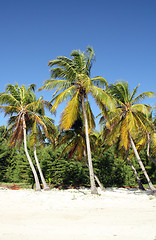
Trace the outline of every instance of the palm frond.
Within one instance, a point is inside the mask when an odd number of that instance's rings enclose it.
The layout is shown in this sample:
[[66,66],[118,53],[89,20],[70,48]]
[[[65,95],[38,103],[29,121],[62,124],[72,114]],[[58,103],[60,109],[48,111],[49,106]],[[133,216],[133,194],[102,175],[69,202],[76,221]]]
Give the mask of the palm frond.
[[95,54],[93,48],[92,48],[89,46],[88,45],[86,52],[85,56],[86,55],[87,55],[87,59],[86,70],[88,72],[88,76],[90,76],[91,72],[91,68],[93,64],[93,63],[95,60]]
[[52,90],[56,88],[57,87],[63,90],[68,88],[72,85],[70,81],[66,80],[56,80],[50,79],[45,81],[43,86],[38,89],[38,91],[40,91],[44,89],[48,90]]
[[130,94],[129,88],[128,87],[128,83],[124,81],[120,81],[120,82],[115,83],[117,84],[110,84],[108,88],[108,92],[111,93],[112,96],[116,99],[120,101],[125,104],[125,103],[129,102]]
[[60,129],[64,129],[66,130],[70,129],[74,122],[76,121],[78,113],[79,107],[79,93],[77,90],[77,92],[73,98],[69,101],[67,106],[64,110],[61,117],[60,124]]
[[81,53],[81,51],[73,50],[71,54],[72,58],[73,56],[73,61],[76,73],[76,75],[78,74],[82,74],[86,73],[86,59],[84,53]]
[[91,80],[95,86],[96,85],[98,87],[106,87],[107,89],[108,84],[106,79],[102,77],[98,76],[91,79]]
[[115,102],[107,92],[102,89],[95,86],[92,86],[90,90],[91,93],[95,100],[98,105],[100,104],[98,103],[101,103],[105,105],[107,107],[112,111],[116,111],[114,110],[116,109]]
[[132,102],[135,95],[137,91],[139,86],[141,85],[139,83],[134,89],[132,93],[129,101]]
[[41,126],[43,131],[44,131],[45,135],[47,135],[48,134],[47,127],[43,119],[45,119],[39,116],[35,115],[35,120],[37,124]]
[[141,115],[138,111],[137,114],[134,114],[133,112],[133,114],[135,118],[136,123],[138,127],[138,131],[134,133],[137,134],[138,134],[139,130],[143,133],[142,134],[143,138],[145,134],[146,137],[147,133],[147,129],[145,125],[142,120],[142,113]]
[[37,123],[35,120],[33,123],[31,132],[29,141],[29,145],[30,147],[35,145],[37,142],[37,131],[38,133],[37,128]]
[[0,110],[4,112],[5,116],[9,115],[12,116],[12,114],[17,113],[18,113],[18,108],[14,106],[0,106]]
[[59,145],[66,144],[64,143],[69,143],[74,136],[75,136],[74,131],[68,130],[66,131],[65,131],[64,135],[60,137],[62,138],[59,140]]
[[83,139],[79,136],[77,136],[73,138],[68,141],[67,145],[63,150],[60,156],[59,155],[59,159],[63,154],[67,152],[68,153],[68,157],[71,158],[74,154],[78,154],[78,158],[81,159],[82,159],[83,150],[84,148],[82,140]]
[[141,139],[137,142],[136,143],[136,147],[138,151],[139,153],[147,143],[147,137],[145,138],[146,137],[142,138],[141,136]]
[[94,116],[90,106],[89,101],[87,101],[86,104],[86,109],[88,122],[89,132],[91,132],[91,130],[95,128],[95,125]]
[[49,61],[48,66],[53,67],[54,65],[58,65],[61,61],[65,62],[70,65],[74,65],[73,64],[72,60],[67,57],[63,56],[58,56],[55,60]]
[[116,140],[117,139],[119,138],[120,134],[121,125],[121,121],[119,122],[117,122],[119,123],[115,125],[113,129],[106,134],[107,136],[106,135],[106,139],[104,143],[105,144],[111,146]]
[[[53,67],[51,70],[51,77],[52,79],[55,75],[55,73],[57,77],[60,77],[61,75],[59,74],[63,74],[63,78],[66,79],[64,78],[69,79],[71,79],[76,77],[76,72],[73,64],[73,60],[72,62],[69,58],[63,57],[57,57],[55,60],[51,61],[50,61],[48,65],[51,67],[55,66],[54,65],[58,66],[58,70],[56,72],[56,67],[53,73]],[[59,72],[60,67],[61,69],[62,67],[64,71],[60,70]],[[64,72],[64,75],[63,73]],[[58,76],[57,75],[58,73]]]
[[138,127],[137,122],[134,115],[132,111],[128,111],[127,114],[126,119],[127,117],[127,122],[128,126],[127,127],[128,131],[132,134],[132,132],[136,132],[134,133],[138,132]]
[[153,122],[149,120],[146,116],[146,114],[145,116],[142,112],[138,112],[137,114],[137,118],[138,116],[139,118],[142,122],[142,123],[145,127],[147,133],[148,131],[150,133],[154,131],[154,126]]
[[122,122],[122,116],[120,111],[117,111],[115,115],[114,113],[110,120],[110,129],[112,129],[112,128],[120,123],[121,120]]
[[120,131],[121,136],[121,140],[123,145],[126,150],[128,149],[128,142],[129,144],[128,137],[128,119],[126,116],[125,120],[124,118],[121,124],[121,131],[120,129],[121,133]]
[[76,86],[74,85],[69,88],[65,90],[59,94],[54,98],[53,97],[52,102],[54,102],[54,103],[51,109],[51,112],[55,112],[59,104],[63,102],[64,100],[68,100],[69,99],[73,96],[76,89]]
[[36,85],[34,84],[30,84],[30,85],[27,89],[28,93],[29,92],[33,91],[34,92],[36,88]]
[[19,105],[19,96],[10,94],[11,93],[5,93],[5,92],[1,94],[0,97],[0,103],[3,104],[10,104],[15,106]]
[[152,147],[152,155],[156,155],[156,133],[154,133],[151,135]]
[[137,115],[137,112],[140,112],[146,115],[147,116],[149,116],[150,111],[151,107],[147,105],[143,104],[136,104],[131,106],[132,111],[136,113]]
[[13,132],[8,141],[9,141],[10,145],[15,146],[18,142],[19,146],[20,146],[23,140],[23,122],[22,115],[20,115],[20,116],[16,118],[16,122],[10,126],[10,129],[9,127],[8,131],[10,130],[14,130],[11,132]]
[[151,98],[155,96],[155,93],[150,91],[146,91],[148,92],[144,92],[140,94],[135,98],[133,99],[132,104],[134,104],[138,103],[143,100],[147,97]]
[[17,82],[15,85],[9,84],[7,84],[6,88],[5,93],[11,94],[17,101],[20,101],[20,88]]

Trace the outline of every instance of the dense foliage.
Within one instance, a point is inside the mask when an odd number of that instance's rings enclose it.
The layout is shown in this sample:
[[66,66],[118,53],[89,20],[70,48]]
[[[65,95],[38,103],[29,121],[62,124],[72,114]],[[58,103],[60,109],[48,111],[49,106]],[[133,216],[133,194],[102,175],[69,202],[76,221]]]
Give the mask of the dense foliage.
[[[69,158],[67,151],[60,157],[62,151],[64,147],[62,146],[57,147],[54,149],[50,143],[43,148],[37,147],[37,153],[39,157],[40,164],[47,183],[54,187],[59,187],[64,188],[72,186],[76,187],[79,186],[89,186],[89,172],[86,166],[83,158],[80,160],[76,160],[76,156]],[[96,175],[98,176],[101,182],[105,187],[116,186],[137,186],[137,182],[133,173],[129,165],[124,160],[117,156],[113,147],[110,149],[103,152],[99,148],[98,155],[93,152],[93,164]],[[4,135],[5,126],[1,126],[0,131],[0,182],[17,183],[23,183],[28,184],[33,186],[34,182],[32,172],[26,157],[24,153],[24,147],[18,148],[14,148],[10,147]],[[156,184],[156,167],[146,156],[146,151],[141,151],[141,157],[146,166],[146,168],[154,184]],[[135,162],[135,159],[133,159],[134,164],[138,171],[140,177],[143,183],[146,183],[145,179],[139,167]],[[33,155],[33,148],[30,148],[29,151],[31,157],[36,168],[35,161]],[[99,151],[101,151],[100,156]]]

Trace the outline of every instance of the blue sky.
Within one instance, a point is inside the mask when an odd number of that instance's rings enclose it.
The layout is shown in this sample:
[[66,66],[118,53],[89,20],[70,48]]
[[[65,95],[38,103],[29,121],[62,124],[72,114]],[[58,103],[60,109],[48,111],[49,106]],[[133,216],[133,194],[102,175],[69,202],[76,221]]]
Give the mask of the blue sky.
[[[4,92],[6,84],[10,83],[15,85],[15,83],[28,85],[32,83],[36,84],[37,88],[41,87],[44,81],[50,78],[50,74],[48,64],[49,61],[61,55],[69,57],[72,50],[77,48],[84,52],[88,45],[92,46],[96,54],[96,61],[92,69],[92,77],[99,75],[107,79],[108,83],[112,83],[122,79],[128,81],[131,90],[140,83],[139,92],[148,91],[152,91],[156,92],[156,0],[103,0],[99,1],[85,0],[74,1],[68,0],[64,1],[40,0],[10,0],[6,1],[2,0],[0,3],[0,92]],[[51,100],[51,92],[42,91],[37,93],[37,97],[43,95],[45,100]],[[146,100],[146,104],[156,105],[156,98]],[[56,120],[57,125],[59,117],[64,106],[58,108]],[[0,125],[5,124],[6,120],[1,112]],[[96,106],[93,102],[92,104],[95,114],[98,114]]]

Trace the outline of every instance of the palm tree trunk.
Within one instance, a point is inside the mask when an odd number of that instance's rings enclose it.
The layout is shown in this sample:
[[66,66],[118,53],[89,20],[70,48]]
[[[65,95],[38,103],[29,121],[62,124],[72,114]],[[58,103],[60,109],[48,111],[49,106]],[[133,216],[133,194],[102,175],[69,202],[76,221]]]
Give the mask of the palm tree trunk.
[[[94,172],[94,176],[95,180],[103,192],[104,190],[105,192],[105,188],[102,184],[99,179],[95,174]],[[88,163],[87,165],[86,152],[84,148],[84,157],[86,166],[89,168]]]
[[93,194],[98,194],[97,189],[95,183],[93,168],[91,156],[91,152],[90,143],[88,129],[88,124],[86,111],[84,97],[84,93],[82,96],[82,105],[84,118],[85,126],[85,134],[86,138],[87,154],[88,158],[89,172],[90,176],[91,192]]
[[156,190],[153,185],[150,179],[144,166],[142,161],[141,160],[141,159],[136,148],[133,140],[131,136],[130,135],[130,139],[132,147],[138,162],[147,180],[149,186],[153,193],[154,192],[156,191]]
[[136,177],[139,187],[139,189],[144,190],[145,190],[145,189],[142,184],[137,172],[131,161],[130,161],[127,153],[127,160],[133,171]]
[[26,134],[26,125],[24,115],[23,113],[23,128],[24,142],[24,147],[27,158],[33,173],[35,181],[36,187],[36,191],[40,191],[41,189],[38,177],[34,166],[29,154],[27,149]]
[[47,184],[44,178],[40,165],[37,155],[36,150],[36,143],[34,146],[34,155],[37,166],[41,179],[43,185],[43,189],[46,190],[50,190],[50,189]]

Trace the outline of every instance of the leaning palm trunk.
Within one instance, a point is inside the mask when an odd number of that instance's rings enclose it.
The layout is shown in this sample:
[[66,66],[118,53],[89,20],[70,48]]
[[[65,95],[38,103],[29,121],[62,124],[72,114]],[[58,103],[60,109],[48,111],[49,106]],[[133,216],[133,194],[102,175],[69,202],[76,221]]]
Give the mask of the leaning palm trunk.
[[101,183],[98,177],[96,177],[98,176],[94,174],[94,177],[97,183],[103,192],[104,190],[105,192],[105,188]]
[[156,190],[153,185],[149,177],[145,168],[143,164],[143,162],[142,162],[137,150],[133,140],[131,136],[130,137],[131,144],[133,149],[138,162],[147,180],[149,186],[152,191],[155,192]]
[[144,190],[145,190],[145,189],[142,184],[137,172],[131,161],[130,161],[127,153],[127,160],[133,171],[136,177],[139,187],[139,189]]
[[84,94],[82,97],[82,105],[84,118],[85,126],[85,135],[86,139],[87,153],[88,158],[89,172],[90,176],[91,192],[93,194],[98,194],[97,189],[95,184],[94,175],[92,161],[91,156],[91,152],[90,143],[88,131],[88,124],[86,111],[84,99]]
[[[105,190],[104,186],[102,184],[99,179],[96,175],[94,172],[94,176],[95,180],[103,192]],[[89,168],[86,157],[86,152],[84,149],[84,157],[86,166]]]
[[34,176],[36,187],[36,191],[40,191],[41,189],[38,177],[34,166],[29,154],[27,149],[26,134],[26,125],[24,117],[24,114],[23,117],[23,127],[24,141],[24,146],[25,152],[31,168]]
[[36,143],[34,146],[34,155],[37,166],[41,179],[43,185],[43,189],[46,190],[50,190],[50,189],[47,184],[45,180],[40,166],[36,151]]

